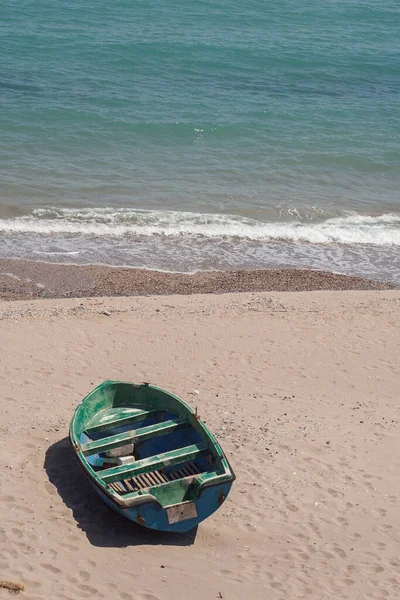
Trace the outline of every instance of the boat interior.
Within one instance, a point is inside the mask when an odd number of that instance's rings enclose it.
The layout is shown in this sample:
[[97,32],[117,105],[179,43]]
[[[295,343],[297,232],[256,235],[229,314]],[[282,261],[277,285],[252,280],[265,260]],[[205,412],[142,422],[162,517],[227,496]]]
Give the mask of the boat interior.
[[112,406],[103,410],[91,420],[80,435],[80,447],[82,454],[100,479],[117,494],[127,499],[148,490],[164,506],[192,500],[196,498],[201,478],[201,483],[225,472],[220,458],[207,441],[207,437],[201,434],[201,429],[194,426],[197,422],[195,414],[186,412],[179,415],[167,409],[146,409],[129,406]]

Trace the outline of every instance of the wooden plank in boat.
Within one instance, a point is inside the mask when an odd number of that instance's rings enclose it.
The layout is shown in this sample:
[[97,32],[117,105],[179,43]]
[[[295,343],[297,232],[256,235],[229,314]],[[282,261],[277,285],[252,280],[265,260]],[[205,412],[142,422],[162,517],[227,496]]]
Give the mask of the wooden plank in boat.
[[135,477],[147,472],[160,469],[166,466],[174,466],[197,458],[203,454],[207,449],[207,444],[195,444],[136,461],[133,465],[124,465],[103,470],[97,474],[104,482],[108,483],[130,477]]

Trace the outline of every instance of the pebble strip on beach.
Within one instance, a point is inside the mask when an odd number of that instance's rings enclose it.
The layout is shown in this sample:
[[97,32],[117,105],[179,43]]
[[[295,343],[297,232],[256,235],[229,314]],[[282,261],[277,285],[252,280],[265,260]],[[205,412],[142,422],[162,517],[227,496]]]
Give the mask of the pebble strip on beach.
[[201,272],[193,274],[185,274],[91,265],[86,266],[66,265],[8,259],[0,259],[0,298],[8,300],[17,299],[110,296],[159,295],[272,291],[354,290],[374,290],[395,289],[392,284],[339,274],[301,269],[286,269],[223,271]]

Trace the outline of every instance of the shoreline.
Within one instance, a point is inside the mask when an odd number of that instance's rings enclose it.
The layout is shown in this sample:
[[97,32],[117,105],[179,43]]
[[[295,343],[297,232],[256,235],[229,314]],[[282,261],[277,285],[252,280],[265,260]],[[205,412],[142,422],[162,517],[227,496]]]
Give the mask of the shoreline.
[[15,259],[0,259],[0,300],[17,300],[43,298],[72,298],[108,296],[184,295],[201,294],[214,294],[244,292],[283,292],[333,290],[383,290],[398,289],[394,284],[364,278],[308,269],[297,269],[287,268],[273,269],[222,271],[207,271],[190,274],[165,272],[122,267],[110,267],[101,265],[71,265]]

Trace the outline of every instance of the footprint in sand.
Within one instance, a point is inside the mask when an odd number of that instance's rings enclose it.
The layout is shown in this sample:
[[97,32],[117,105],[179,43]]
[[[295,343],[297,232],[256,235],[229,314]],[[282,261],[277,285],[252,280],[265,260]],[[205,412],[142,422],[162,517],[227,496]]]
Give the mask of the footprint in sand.
[[339,547],[338,546],[334,546],[336,547],[333,547],[333,551],[334,551],[336,555],[343,559],[347,557],[347,555],[345,551]]
[[336,498],[343,498],[344,496],[345,495],[341,492],[335,490],[331,488],[327,488],[329,489],[327,490],[330,495]]
[[308,524],[310,528],[318,537],[322,539],[322,536],[319,529],[318,525],[311,521]]
[[90,598],[103,597],[103,593],[102,595],[97,589],[87,585],[83,584],[79,584],[77,587],[78,589],[86,594],[90,594],[89,595]]
[[15,527],[13,528],[11,528],[11,532],[18,538],[20,538],[24,535],[22,531],[19,529]]
[[61,542],[60,545],[64,548],[73,552],[77,552],[79,550],[78,546],[73,545],[66,542]]
[[386,546],[386,544],[382,542],[372,542],[371,545],[372,548],[378,551],[382,551],[385,550]]
[[387,524],[383,524],[372,528],[379,533],[384,534],[388,534],[393,528],[391,525]]
[[27,514],[33,514],[34,511],[30,508],[24,505],[16,505],[16,509],[23,512]]
[[36,449],[36,445],[29,442],[27,442],[24,444],[24,448],[29,449],[27,450]]
[[61,573],[61,570],[58,568],[48,563],[43,563],[39,565],[48,571],[52,572],[53,574],[57,574]]
[[309,537],[301,533],[296,533],[292,536],[300,540],[308,541],[309,539]]
[[296,505],[287,503],[286,506],[287,509],[291,512],[295,513],[299,511],[298,507]]
[[336,557],[331,553],[326,551],[322,551],[321,553],[324,558],[329,559],[333,559]]
[[223,569],[216,572],[217,576],[219,576],[225,580],[226,581],[232,583],[242,583],[243,580],[237,577],[235,573],[227,569]]
[[1,501],[8,503],[10,503],[14,504],[16,500],[14,496],[9,495],[5,495],[1,497]]
[[124,592],[119,592],[120,599],[123,600],[134,600],[132,595],[128,593]]
[[376,563],[363,563],[365,564],[361,564],[360,571],[363,573],[371,575],[375,575],[384,572],[384,569],[380,564]]
[[379,517],[386,517],[387,513],[386,509],[378,508],[377,509],[373,509],[373,514]]

